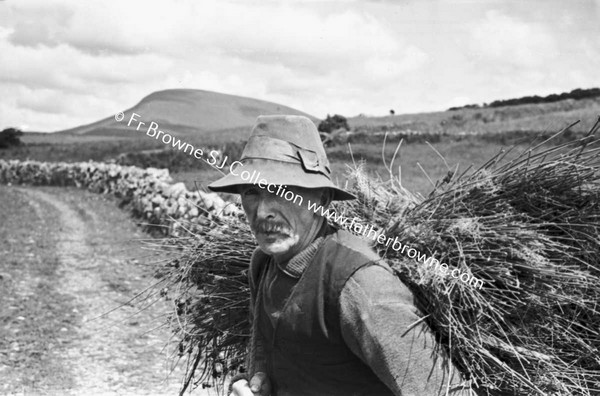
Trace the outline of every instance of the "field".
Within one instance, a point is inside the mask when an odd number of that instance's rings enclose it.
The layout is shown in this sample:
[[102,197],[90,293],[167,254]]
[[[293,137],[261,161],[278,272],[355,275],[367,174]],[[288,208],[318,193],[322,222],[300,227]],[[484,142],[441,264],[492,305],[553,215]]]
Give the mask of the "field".
[[[436,153],[433,148],[439,152],[445,159],[450,169],[455,170],[459,165],[459,172],[470,166],[480,165],[499,151],[507,146],[500,143],[490,143],[478,138],[471,137],[463,140],[438,143],[431,146],[424,143],[403,144],[394,163],[394,174],[397,178],[400,172],[402,184],[412,192],[426,195],[432,190],[433,186],[430,179],[434,182],[442,179],[449,173],[445,163]],[[364,160],[368,171],[373,174],[380,175],[383,180],[387,180],[389,175],[382,161],[382,145],[362,145],[341,146],[330,150],[328,154],[334,175],[336,175],[338,185],[344,185],[347,179],[346,174],[348,167],[353,165],[352,156],[356,162]],[[176,172],[171,174],[175,181],[184,182],[189,189],[201,189],[214,180],[220,177],[220,172],[201,161],[197,169]],[[391,142],[385,149],[386,164],[389,164],[397,145]],[[527,148],[528,144],[523,143],[517,147],[523,149]],[[509,155],[507,159],[513,157]]]
[[399,115],[383,117],[356,117],[349,119],[349,125],[352,129],[373,131],[389,129],[410,129],[423,133],[446,132],[450,134],[472,133],[483,134],[490,134],[517,131],[527,131],[544,132],[558,130],[577,120],[581,120],[580,124],[572,130],[586,133],[594,123],[599,114],[600,104],[600,97],[581,100],[567,100],[551,103],[500,107],[496,108],[464,109],[452,111]]
[[[430,145],[426,143],[402,143],[395,160],[393,172],[396,177],[400,175],[403,185],[411,191],[425,195],[429,193],[433,187],[432,183],[446,176],[449,169],[454,170],[459,166],[459,171],[464,170],[468,167],[480,165],[499,151],[512,146],[499,140],[494,141],[478,136],[468,136],[458,139],[448,139]],[[102,161],[106,162],[116,158],[119,154],[137,152],[142,150],[165,149],[163,144],[152,139],[137,141],[127,139],[111,141],[78,137],[69,141],[56,144],[44,143],[35,143],[22,147],[0,151],[0,158],[25,159],[54,162]],[[388,142],[384,149],[383,142],[378,144],[367,144],[363,143],[337,146],[327,149],[333,172],[341,186],[346,180],[346,171],[353,162],[365,161],[368,170],[384,179],[390,178],[382,158],[389,164],[397,147],[398,142]],[[172,179],[176,182],[182,182],[191,190],[199,189],[204,190],[206,185],[220,176],[221,172],[205,162],[167,148],[164,152],[169,161],[155,161],[159,167],[170,167]],[[228,156],[223,172],[228,167],[238,156]],[[517,148],[522,149],[528,148],[528,140],[522,139]],[[127,163],[127,165],[144,166],[138,163]],[[207,147],[198,142],[196,147]],[[219,147],[215,144],[208,147]]]
[[[459,172],[470,166],[480,165],[501,150],[517,144],[516,154],[519,150],[526,149],[532,140],[521,136],[519,139],[505,139],[500,136],[494,139],[483,136],[464,136],[462,137],[449,137],[431,145],[424,143],[402,143],[394,163],[394,176],[400,175],[403,185],[411,191],[425,195],[429,193],[433,187],[432,183],[445,177],[450,169],[454,171],[458,165]],[[34,159],[41,161],[59,161],[72,162],[92,160],[97,161],[109,161],[121,154],[145,150],[164,149],[164,145],[151,138],[138,140],[126,139],[115,141],[102,140],[97,137],[61,137],[61,143],[35,142],[23,147],[0,151],[0,158]],[[397,147],[398,142],[388,142],[384,147],[382,142],[374,144],[361,143],[335,146],[327,149],[329,159],[339,184],[343,185],[346,179],[346,171],[353,162],[365,161],[369,171],[385,180],[389,175],[384,165],[382,158],[389,164]],[[206,163],[186,154],[178,153],[170,147],[165,150],[172,162],[163,164],[171,169],[171,175],[176,182],[184,182],[189,190],[204,189],[206,185],[220,176],[220,172]],[[227,164],[231,164],[238,156],[228,156]],[[190,140],[190,143],[202,148],[202,142]],[[48,138],[44,136],[34,139],[28,136],[29,141]],[[209,143],[210,147],[219,147],[217,143]],[[142,165],[134,162],[130,165]],[[513,156],[508,154],[507,159]]]
[[[394,174],[398,177],[399,167],[402,184],[413,192],[425,195],[431,191],[433,182],[446,176],[449,168],[454,170],[457,165],[463,170],[472,165],[477,166],[502,149],[517,143],[523,149],[539,134],[549,135],[580,119],[582,121],[571,129],[576,134],[587,132],[600,113],[600,98],[569,100],[552,103],[491,108],[472,109],[379,117],[360,116],[347,119],[352,130],[368,138],[378,133],[378,138],[369,138],[367,143],[340,144],[327,148],[329,159],[340,183],[344,183],[346,165],[362,159],[366,161],[368,170],[386,180],[389,176],[382,159],[383,132],[401,132],[426,137],[404,141],[394,164]],[[203,188],[211,181],[219,177],[219,172],[205,163],[164,144],[140,132],[119,135],[109,134],[25,134],[22,139],[25,146],[0,151],[0,158],[32,159],[43,161],[111,161],[128,154],[143,153],[120,163],[127,165],[167,167],[175,181],[184,182],[189,189]],[[192,136],[187,129],[178,135],[176,130],[169,131],[184,141],[207,151],[214,148],[222,149],[229,165],[238,158],[251,128],[233,127],[224,129],[203,130]],[[388,164],[395,151],[398,139],[389,139],[383,154]],[[425,141],[429,141],[445,160],[446,164]],[[177,121],[169,119],[168,124],[178,125]],[[243,103],[234,102],[241,108]]]

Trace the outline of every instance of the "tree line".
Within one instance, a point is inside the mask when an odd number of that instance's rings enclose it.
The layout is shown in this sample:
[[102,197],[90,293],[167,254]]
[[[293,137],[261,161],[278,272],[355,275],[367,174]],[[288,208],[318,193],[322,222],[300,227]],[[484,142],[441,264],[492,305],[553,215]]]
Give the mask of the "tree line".
[[600,96],[600,88],[580,89],[573,89],[571,92],[564,92],[560,94],[551,94],[547,96],[540,96],[536,95],[532,96],[526,96],[518,98],[494,101],[488,104],[484,103],[481,105],[475,104],[471,104],[463,106],[449,108],[448,111],[463,109],[484,108],[489,108],[505,106],[512,106],[526,104],[530,104],[549,103],[569,99],[579,100],[587,98],[598,97]]

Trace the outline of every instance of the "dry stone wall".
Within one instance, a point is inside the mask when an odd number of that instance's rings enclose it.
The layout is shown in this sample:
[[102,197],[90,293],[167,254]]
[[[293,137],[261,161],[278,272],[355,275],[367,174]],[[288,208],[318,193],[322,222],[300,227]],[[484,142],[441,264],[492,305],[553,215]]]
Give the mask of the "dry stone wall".
[[34,161],[0,160],[0,183],[11,184],[63,186],[73,186],[104,194],[112,194],[131,209],[134,216],[142,218],[147,225],[161,231],[164,235],[173,236],[181,235],[185,229],[193,231],[201,225],[208,224],[214,217],[229,216],[242,216],[243,212],[234,204],[223,200],[215,193],[207,193],[199,191],[188,191],[183,183],[174,183],[167,169],[142,168],[97,162],[66,163],[62,162],[55,163]]

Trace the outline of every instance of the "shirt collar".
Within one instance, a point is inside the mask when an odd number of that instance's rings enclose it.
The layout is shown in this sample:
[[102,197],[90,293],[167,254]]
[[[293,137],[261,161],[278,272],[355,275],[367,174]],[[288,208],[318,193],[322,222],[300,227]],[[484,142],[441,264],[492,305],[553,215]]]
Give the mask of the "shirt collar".
[[305,269],[312,260],[319,249],[323,244],[327,235],[329,235],[333,229],[325,221],[314,241],[293,257],[286,263],[282,265],[278,265],[278,268],[289,276],[296,278],[300,278]]

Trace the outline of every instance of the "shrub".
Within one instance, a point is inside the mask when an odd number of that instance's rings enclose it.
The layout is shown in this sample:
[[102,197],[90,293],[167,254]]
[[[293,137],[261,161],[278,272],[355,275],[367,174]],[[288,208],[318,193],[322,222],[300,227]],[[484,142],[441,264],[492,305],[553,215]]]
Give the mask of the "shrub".
[[346,130],[350,130],[348,125],[347,120],[344,116],[336,114],[332,117],[328,114],[325,120],[320,123],[318,127],[318,132],[324,132],[329,133],[335,130],[342,128]]
[[19,138],[23,133],[21,130],[14,128],[5,128],[0,134],[0,148],[8,148],[12,146],[17,146],[22,144]]

